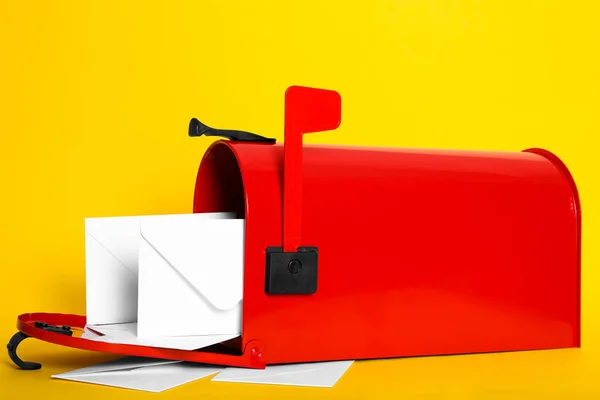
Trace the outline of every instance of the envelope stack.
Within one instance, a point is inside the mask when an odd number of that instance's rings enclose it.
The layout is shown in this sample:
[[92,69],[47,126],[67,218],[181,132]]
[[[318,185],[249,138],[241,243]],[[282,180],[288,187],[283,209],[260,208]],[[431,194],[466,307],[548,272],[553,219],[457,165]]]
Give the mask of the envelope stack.
[[87,323],[85,334],[88,339],[108,342],[190,350],[198,349],[241,336],[241,324],[243,293],[244,219],[237,218],[235,213],[197,213],[193,214],[85,218],[86,277],[86,305]]

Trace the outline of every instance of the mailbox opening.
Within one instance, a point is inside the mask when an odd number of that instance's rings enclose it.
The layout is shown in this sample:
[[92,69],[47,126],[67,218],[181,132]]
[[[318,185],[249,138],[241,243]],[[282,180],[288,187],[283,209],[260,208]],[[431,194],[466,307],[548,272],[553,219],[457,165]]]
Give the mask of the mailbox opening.
[[197,177],[195,194],[194,199],[194,212],[235,212],[238,218],[245,218],[245,198],[242,178],[238,162],[231,148],[225,143],[217,142],[208,149],[199,169]]
[[[213,212],[234,212],[238,218],[245,219],[245,199],[243,183],[239,164],[231,148],[225,143],[217,142],[208,148],[199,169],[196,182],[193,209],[194,213]],[[202,349],[201,352],[235,355],[241,355],[243,351],[241,333],[238,337],[229,341]]]

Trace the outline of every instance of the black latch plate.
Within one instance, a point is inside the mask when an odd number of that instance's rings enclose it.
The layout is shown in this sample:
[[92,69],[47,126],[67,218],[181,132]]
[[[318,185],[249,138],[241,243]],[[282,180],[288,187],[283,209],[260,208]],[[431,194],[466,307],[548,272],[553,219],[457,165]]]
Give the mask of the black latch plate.
[[69,326],[57,326],[38,321],[36,321],[34,325],[37,328],[39,328],[47,331],[61,334],[71,336],[74,334]]
[[268,294],[313,294],[317,291],[318,263],[318,251],[316,247],[299,247],[297,252],[283,252],[282,247],[268,247],[267,250],[265,292]]

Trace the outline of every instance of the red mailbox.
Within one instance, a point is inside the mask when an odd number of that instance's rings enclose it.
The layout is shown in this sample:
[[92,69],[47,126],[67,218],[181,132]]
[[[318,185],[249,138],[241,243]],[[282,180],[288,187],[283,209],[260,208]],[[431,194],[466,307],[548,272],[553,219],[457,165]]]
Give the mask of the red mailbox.
[[20,335],[78,348],[106,352],[257,368],[280,363],[566,348],[580,346],[580,260],[581,212],[576,186],[566,166],[554,155],[542,149],[506,152],[302,145],[302,134],[338,128],[342,101],[336,92],[294,86],[286,91],[285,144],[245,132],[212,130],[193,119],[189,135],[218,135],[230,139],[215,141],[205,153],[197,175],[193,212],[235,212],[246,220],[242,335],[228,346],[188,351],[104,343],[68,336],[33,324],[41,320],[50,325],[85,326],[85,317],[56,314],[25,314],[19,317]]

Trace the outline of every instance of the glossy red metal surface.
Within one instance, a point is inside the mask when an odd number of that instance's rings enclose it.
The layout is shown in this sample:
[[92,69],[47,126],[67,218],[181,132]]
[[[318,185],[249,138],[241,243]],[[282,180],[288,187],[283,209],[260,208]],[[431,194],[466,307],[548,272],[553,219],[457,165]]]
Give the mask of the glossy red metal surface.
[[579,346],[580,207],[575,186],[565,166],[547,151],[493,152],[318,146],[305,146],[303,161],[302,241],[319,248],[318,291],[313,295],[265,295],[265,248],[281,243],[283,210],[282,197],[284,158],[283,146],[220,141],[213,144],[206,153],[198,173],[194,212],[237,211],[246,218],[245,266],[242,343],[258,340],[264,343],[265,362],[274,363],[543,349]]
[[202,351],[189,351],[143,346],[107,343],[96,341],[74,336],[69,336],[44,330],[34,326],[35,321],[41,321],[53,325],[65,325],[75,328],[84,329],[87,317],[78,315],[51,313],[31,313],[19,315],[17,323],[17,329],[29,336],[51,343],[84,350],[124,355],[128,355],[203,363],[263,369],[265,365],[261,343],[254,341],[246,344],[244,353],[240,355],[221,354],[206,350]]

